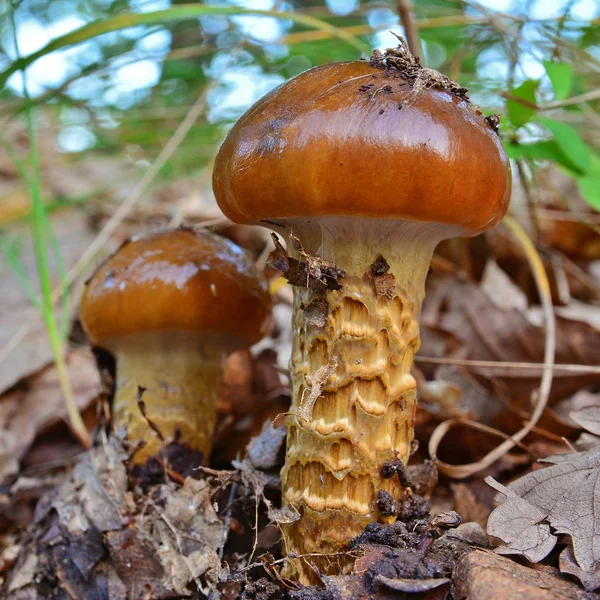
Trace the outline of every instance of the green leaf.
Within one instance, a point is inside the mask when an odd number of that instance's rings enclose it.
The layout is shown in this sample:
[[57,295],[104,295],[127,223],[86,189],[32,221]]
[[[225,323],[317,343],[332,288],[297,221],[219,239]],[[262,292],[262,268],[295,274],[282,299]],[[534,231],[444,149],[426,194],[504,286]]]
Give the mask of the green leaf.
[[[507,100],[507,114],[510,121],[518,128],[529,122],[536,112],[535,109],[513,100]],[[532,80],[527,80],[518,87],[510,91],[510,94],[526,101],[532,104],[536,103],[535,93],[539,82]]]
[[558,146],[566,155],[582,174],[586,174],[591,164],[591,158],[592,154],[578,134],[572,127],[561,122],[545,118],[540,118],[539,121],[541,123],[551,131]]
[[596,210],[600,212],[600,175],[589,175],[591,176],[578,177],[576,180],[581,194],[585,201]]
[[579,172],[578,168],[560,148],[554,139],[546,141],[542,141],[529,144],[507,144],[506,147],[507,154],[511,159],[516,160],[523,158],[531,160],[548,161],[552,161],[562,166],[572,176],[577,176]]
[[574,76],[573,72],[573,68],[571,64],[563,63],[558,63],[545,60],[543,62],[548,76],[550,80],[557,100],[562,100],[568,97],[572,89]]

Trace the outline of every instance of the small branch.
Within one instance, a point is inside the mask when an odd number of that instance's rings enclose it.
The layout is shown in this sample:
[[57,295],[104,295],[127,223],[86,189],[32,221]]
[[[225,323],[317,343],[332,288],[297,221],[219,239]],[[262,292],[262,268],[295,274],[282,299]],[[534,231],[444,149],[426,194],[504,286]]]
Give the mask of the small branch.
[[529,178],[529,174],[526,172],[524,160],[519,158],[516,162],[517,169],[524,191],[530,219],[534,242],[538,243],[540,239],[540,228],[536,212],[536,205],[534,199],[534,191]]
[[552,110],[581,103],[600,99],[600,88],[598,88],[579,95],[570,97],[560,101],[555,101],[541,104],[537,104],[516,96],[509,92],[503,91],[498,92],[500,96],[508,100],[513,101],[527,107],[537,111],[543,111]]
[[[453,465],[437,459],[437,451],[442,439],[449,429],[459,423],[481,430],[481,424],[465,419],[451,419],[443,422],[431,434],[428,447],[430,455],[436,462],[440,472],[456,478],[465,478],[487,468],[516,446],[533,430],[540,418],[547,404],[552,383],[556,345],[556,325],[550,285],[541,259],[535,247],[516,219],[510,216],[506,216],[503,222],[522,245],[533,274],[537,286],[545,321],[545,345],[543,370],[539,389],[531,395],[534,406],[533,413],[525,426],[478,461],[474,463],[459,465]],[[490,433],[495,432],[490,428]]]
[[405,31],[405,35],[410,52],[417,57],[422,58],[421,46],[417,27],[411,15],[412,7],[410,0],[397,0],[398,11],[402,25]]

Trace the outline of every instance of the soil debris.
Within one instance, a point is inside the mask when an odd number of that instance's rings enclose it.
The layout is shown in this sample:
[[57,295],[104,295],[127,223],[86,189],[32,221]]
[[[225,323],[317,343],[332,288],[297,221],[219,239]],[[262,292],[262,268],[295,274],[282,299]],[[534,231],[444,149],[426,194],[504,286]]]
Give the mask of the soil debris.
[[303,306],[304,315],[308,324],[321,328],[325,326],[327,322],[328,312],[328,304],[324,296],[323,297],[319,297],[311,301],[309,305]]
[[417,91],[421,89],[436,89],[448,92],[460,99],[469,102],[468,89],[439,72],[422,66],[419,58],[411,53],[405,40],[400,36],[396,35],[399,42],[398,47],[386,49],[384,53],[374,49],[369,63],[376,68],[385,69],[387,76],[397,75],[404,79]]
[[396,475],[403,487],[411,487],[411,482],[405,464],[401,460],[396,458],[384,463],[381,470],[381,476],[388,479]]
[[398,506],[392,495],[384,490],[380,490],[378,494],[377,503],[378,509],[382,516],[395,516],[398,512]]
[[290,234],[289,238],[292,246],[303,260],[298,260],[288,256],[277,235],[273,233],[271,235],[275,248],[269,255],[267,262],[267,266],[282,273],[291,285],[313,289],[318,291],[331,290],[340,290],[342,286],[339,280],[345,277],[345,272],[332,262],[327,261],[306,251],[297,237]]
[[394,275],[389,272],[390,266],[382,255],[379,255],[372,264],[367,271],[366,276],[372,280],[375,292],[377,298],[384,297],[391,301],[396,294],[396,283]]

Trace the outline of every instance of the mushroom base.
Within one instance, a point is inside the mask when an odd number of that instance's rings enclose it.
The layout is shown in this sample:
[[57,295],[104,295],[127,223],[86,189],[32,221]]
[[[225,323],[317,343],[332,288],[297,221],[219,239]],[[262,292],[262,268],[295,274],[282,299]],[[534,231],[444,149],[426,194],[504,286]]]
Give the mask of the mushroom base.
[[283,503],[294,506],[300,515],[299,521],[284,525],[284,549],[288,553],[311,556],[287,560],[284,575],[306,584],[320,583],[309,561],[323,574],[334,575],[349,571],[354,561],[347,552],[349,542],[371,522],[392,522],[396,519],[388,494],[398,504],[405,490],[398,472],[410,457],[416,408],[416,383],[410,371],[414,355],[420,343],[418,322],[425,278],[437,239],[427,239],[420,235],[423,229],[414,227],[399,241],[404,249],[400,256],[395,243],[384,244],[380,252],[386,260],[382,262],[372,244],[366,253],[342,238],[321,240],[320,253],[347,271],[340,290],[322,292],[295,287],[293,327],[294,337],[291,365],[292,393],[291,416],[287,417],[287,441],[286,462],[282,471]]
[[216,421],[216,407],[221,379],[224,350],[215,350],[214,340],[207,340],[205,336],[186,332],[153,332],[133,335],[119,341],[119,349],[115,353],[117,367],[115,396],[113,403],[113,425],[116,431],[125,428],[127,440],[134,446],[140,446],[133,456],[135,464],[143,464],[149,459],[159,455],[160,450],[173,442],[186,446],[191,450],[201,451],[206,462],[212,449],[212,439]]

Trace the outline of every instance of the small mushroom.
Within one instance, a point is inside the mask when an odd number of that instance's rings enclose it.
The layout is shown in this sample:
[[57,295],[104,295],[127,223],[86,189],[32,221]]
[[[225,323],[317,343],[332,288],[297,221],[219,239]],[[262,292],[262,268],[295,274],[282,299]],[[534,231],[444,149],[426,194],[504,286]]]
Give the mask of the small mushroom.
[[261,339],[269,327],[271,315],[271,299],[265,282],[244,251],[228,240],[207,232],[181,228],[133,239],[125,244],[99,268],[87,283],[80,310],[82,324],[92,344],[113,354],[116,360],[116,386],[112,412],[115,429],[125,428],[128,440],[139,449],[134,454],[134,463],[141,464],[158,455],[162,446],[172,442],[202,453],[205,462],[210,455],[216,418],[216,407],[224,357],[232,351],[247,347]]
[[[272,91],[249,109],[231,129],[216,159],[212,184],[220,207],[233,222],[262,224],[292,237],[296,257],[307,264],[305,272],[322,273],[323,260],[337,265],[338,281],[294,287],[293,346],[291,362],[292,404],[287,423],[287,454],[282,474],[283,502],[294,506],[302,518],[284,526],[286,551],[312,556],[289,560],[284,574],[306,583],[318,581],[310,562],[327,575],[347,570],[353,561],[342,556],[314,556],[341,554],[368,523],[394,520],[377,506],[380,490],[398,502],[408,482],[399,477],[385,477],[384,465],[396,460],[407,463],[413,438],[417,394],[411,366],[420,343],[418,322],[425,281],[434,248],[444,238],[476,235],[494,226],[507,210],[511,186],[510,167],[493,119],[488,119],[467,99],[466,90],[437,72],[422,67],[403,45],[365,61],[335,63],[313,68]],[[306,310],[323,302],[322,319],[308,319]]]

